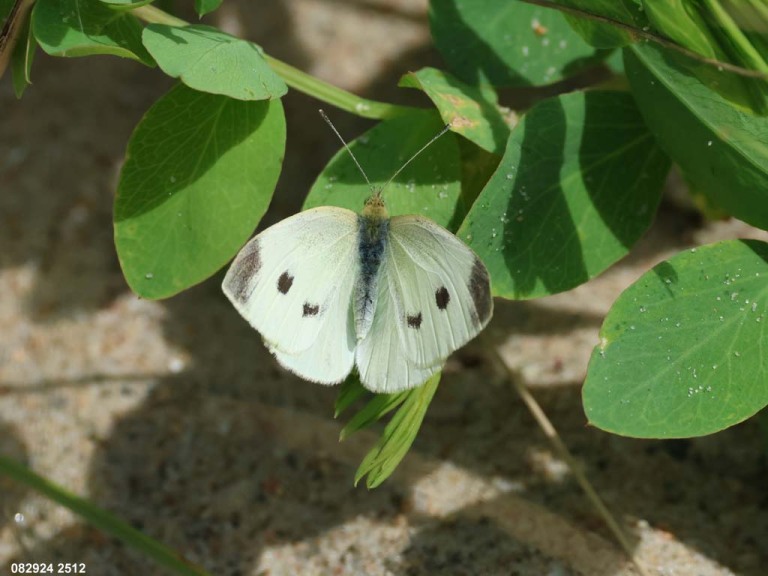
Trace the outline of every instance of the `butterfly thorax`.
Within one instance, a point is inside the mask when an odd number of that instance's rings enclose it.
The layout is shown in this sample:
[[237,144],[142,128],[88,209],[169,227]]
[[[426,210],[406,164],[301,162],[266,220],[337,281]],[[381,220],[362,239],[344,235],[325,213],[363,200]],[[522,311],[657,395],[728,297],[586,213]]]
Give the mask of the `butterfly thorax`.
[[383,201],[379,193],[375,193],[366,201],[362,214],[358,216],[358,260],[360,268],[354,295],[354,315],[357,339],[363,339],[368,333],[372,323],[376,305],[378,281],[389,235],[389,218]]

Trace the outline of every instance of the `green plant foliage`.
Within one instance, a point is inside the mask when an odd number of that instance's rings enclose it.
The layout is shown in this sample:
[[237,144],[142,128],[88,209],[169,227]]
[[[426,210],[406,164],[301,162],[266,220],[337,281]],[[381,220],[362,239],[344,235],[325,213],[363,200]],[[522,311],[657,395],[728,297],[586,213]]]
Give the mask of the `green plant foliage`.
[[287,92],[287,87],[281,78],[272,71],[263,56],[263,51],[256,45],[224,33],[214,28],[200,25],[182,27],[157,24],[151,24],[144,29],[142,37],[145,46],[155,59],[162,70],[170,76],[178,78],[189,87],[199,91],[225,95],[241,100],[260,100],[280,97]]
[[523,86],[549,84],[567,77],[598,60],[601,56],[578,35],[557,11],[527,4],[516,0],[503,2],[496,0],[431,0],[429,16],[433,39],[451,71],[460,79],[473,85],[488,83],[498,86]]
[[[419,387],[400,394],[406,396],[400,407],[385,428],[384,432],[378,443],[366,456],[356,472],[355,477],[355,486],[366,475],[366,486],[370,489],[377,487],[392,474],[411,446],[419,430],[427,409],[439,384],[441,374],[437,373]],[[384,405],[382,409],[382,414],[392,409],[387,399],[374,398],[373,402]]]
[[362,386],[362,385],[356,372],[353,372],[345,381],[341,383],[334,407],[334,418],[337,418],[358,400],[370,393]]
[[765,242],[730,240],[684,252],[656,266],[623,293],[613,306],[602,327],[599,346],[593,352],[583,393],[584,408],[591,424],[618,434],[649,438],[668,438],[697,436],[716,432],[746,419],[768,405],[768,246]]
[[221,4],[223,0],[195,0],[194,4],[195,10],[201,17],[205,15],[218,9]]
[[491,274],[494,295],[509,298],[534,298],[567,290],[587,281],[624,256],[650,224],[654,216],[669,163],[645,127],[631,96],[623,92],[595,92],[565,94],[537,104],[512,131],[506,152],[498,168],[474,204],[458,233],[483,259]]
[[413,393],[413,390],[406,391],[394,394],[379,394],[373,395],[371,400],[349,420],[340,433],[340,440],[342,441],[350,436],[355,432],[371,425],[402,404]]
[[511,129],[500,112],[496,93],[490,85],[470,86],[437,69],[425,68],[419,71],[407,74],[400,80],[400,86],[422,89],[435,105],[444,122],[451,124],[451,130],[463,136],[489,152],[502,155]]
[[[448,132],[432,144],[419,156],[385,189],[383,197],[390,215],[407,214],[423,214],[444,226],[458,226],[465,213],[465,208],[460,202],[461,197],[459,151],[454,134]],[[350,143],[350,147],[374,186],[382,186],[415,153],[443,128],[442,119],[433,111],[416,111],[410,114],[384,121]],[[359,212],[371,192],[347,151],[343,147],[331,160],[312,186],[304,204],[304,209],[326,205],[340,206]]]
[[102,54],[114,55],[136,60],[153,67],[154,61],[141,42],[142,26],[135,17],[127,13],[119,14],[98,0],[37,0],[33,10],[32,25],[34,35],[41,47],[46,53],[56,56],[75,57]]
[[119,11],[130,10],[150,4],[155,0],[99,0],[109,6],[111,10]]
[[[705,57],[731,63],[747,69],[768,72],[768,64],[746,35],[741,32],[726,11],[711,8],[717,6],[715,2],[709,6],[682,0],[644,0],[644,5],[654,28],[664,36]],[[693,73],[707,86],[733,102],[751,111],[761,114],[768,112],[768,82],[720,71],[716,68],[693,60],[677,58],[676,65]],[[752,38],[768,45],[768,13],[763,21],[757,20],[750,23],[757,30],[762,30],[763,34],[753,33]]]
[[[36,474],[25,466],[12,459],[0,454],[0,476],[6,476],[32,489],[71,511],[96,528],[150,559],[171,573],[183,576],[207,576],[207,572],[182,555],[179,551],[168,548],[160,542],[151,538],[139,530],[90,501],[69,492],[64,488]],[[42,563],[38,565],[45,569],[46,565]],[[45,571],[34,572],[29,573],[50,573]]]
[[139,296],[152,299],[168,297],[209,277],[226,263],[250,236],[267,208],[280,172],[285,146],[285,124],[280,101],[241,101],[191,90],[183,85],[177,85],[150,109],[137,127],[130,140],[115,202],[115,240],[119,259],[128,284]]
[[[639,29],[647,29],[647,19],[644,14],[639,0],[556,0],[559,5],[579,9],[587,13],[597,15]],[[594,47],[607,49],[621,47],[636,41],[630,32],[593,19],[571,15],[566,15],[567,20],[582,37],[587,42]]]
[[14,0],[0,0],[0,20],[5,24],[6,20],[11,15],[14,10]]
[[655,47],[637,45],[625,52],[625,64],[629,81],[639,107],[648,126],[657,138],[659,144],[680,167],[695,189],[706,196],[712,204],[749,223],[768,230],[768,149],[765,145],[768,140],[768,118],[756,117],[733,107],[728,101],[685,71],[685,65],[680,64],[681,56],[666,53]]
[[17,43],[11,56],[12,75],[14,91],[17,98],[21,98],[26,88],[31,82],[31,69],[37,47],[37,43],[31,32],[31,14],[28,14],[21,26]]

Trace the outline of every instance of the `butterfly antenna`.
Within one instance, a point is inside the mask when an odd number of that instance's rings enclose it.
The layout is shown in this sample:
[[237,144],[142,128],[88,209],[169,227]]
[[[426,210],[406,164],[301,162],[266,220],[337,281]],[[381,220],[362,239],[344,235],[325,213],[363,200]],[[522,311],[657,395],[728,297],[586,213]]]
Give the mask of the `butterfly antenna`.
[[322,117],[330,127],[342,143],[353,160],[372,192],[374,188],[371,183],[365,172],[350,148],[347,143],[335,127],[327,116],[321,108],[319,112]]
[[405,169],[411,162],[440,137],[450,130],[451,126],[451,122],[444,126],[442,130],[410,157],[390,178],[381,188],[380,191],[382,191]]

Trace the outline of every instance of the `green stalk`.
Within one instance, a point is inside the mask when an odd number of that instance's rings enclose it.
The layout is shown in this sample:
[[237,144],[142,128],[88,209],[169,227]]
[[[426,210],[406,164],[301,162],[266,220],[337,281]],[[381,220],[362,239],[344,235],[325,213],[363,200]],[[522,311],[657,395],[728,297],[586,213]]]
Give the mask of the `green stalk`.
[[153,539],[106,511],[96,506],[87,500],[70,493],[61,487],[36,474],[13,459],[0,455],[0,473],[40,493],[47,498],[67,508],[100,530],[115,537],[159,564],[182,576],[208,576],[203,569],[192,564],[179,554]]
[[737,61],[740,61],[746,65],[745,67],[765,73],[768,72],[768,65],[736,23],[722,6],[718,0],[702,0],[702,4],[708,9],[715,22],[723,31],[730,44],[737,53]]
[[[414,108],[371,100],[363,98],[314,77],[273,57],[265,55],[266,59],[272,68],[291,88],[343,110],[362,117],[374,119],[386,119],[404,115],[415,110]],[[132,13],[139,18],[147,22],[182,27],[190,24],[151,5],[147,5],[133,9]]]

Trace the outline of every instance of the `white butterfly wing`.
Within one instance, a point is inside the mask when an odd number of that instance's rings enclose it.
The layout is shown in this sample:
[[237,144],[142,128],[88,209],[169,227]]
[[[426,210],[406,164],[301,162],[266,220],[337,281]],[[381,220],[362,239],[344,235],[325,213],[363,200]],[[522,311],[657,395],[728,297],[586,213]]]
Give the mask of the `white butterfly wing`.
[[440,369],[448,356],[479,333],[491,318],[493,305],[488,272],[477,256],[454,235],[430,220],[416,216],[400,216],[391,219],[388,238],[379,278],[378,297],[371,330],[358,347],[356,360],[363,384],[369,389],[379,392],[395,392],[418,385]]
[[369,390],[379,393],[393,393],[417,386],[442,368],[441,362],[431,367],[421,367],[410,361],[403,346],[403,342],[398,329],[399,318],[398,309],[400,308],[395,299],[399,297],[388,277],[387,261],[384,259],[378,280],[378,291],[376,307],[371,326],[365,338],[359,342],[356,354],[356,362],[361,382]]
[[388,266],[391,288],[399,297],[394,300],[398,305],[398,328],[406,356],[418,366],[427,367],[440,363],[452,353],[477,335],[488,323],[492,315],[493,305],[488,272],[480,259],[457,237],[431,220],[417,216],[392,217],[386,261]]
[[344,379],[353,366],[356,340],[353,327],[349,323],[352,292],[358,271],[357,254],[357,215],[348,209],[320,207],[297,214],[274,225],[253,238],[238,254],[225,277],[222,288],[236,309],[262,336],[281,364],[306,379],[322,383],[335,383]]

